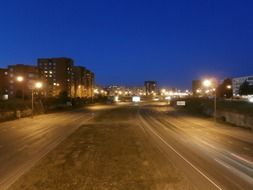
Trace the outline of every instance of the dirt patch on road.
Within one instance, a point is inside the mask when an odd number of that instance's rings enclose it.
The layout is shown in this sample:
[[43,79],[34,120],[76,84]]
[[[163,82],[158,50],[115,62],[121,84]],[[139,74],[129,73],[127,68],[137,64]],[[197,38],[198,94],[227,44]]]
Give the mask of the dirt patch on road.
[[73,134],[42,160],[28,173],[21,177],[9,190],[18,190],[22,189],[31,190],[65,190],[69,189],[76,190],[144,190],[183,189],[193,189],[189,183],[162,154],[157,148],[151,144],[138,125],[137,121],[133,122],[137,111],[137,108],[123,108],[105,112],[94,118],[94,121],[81,127]]

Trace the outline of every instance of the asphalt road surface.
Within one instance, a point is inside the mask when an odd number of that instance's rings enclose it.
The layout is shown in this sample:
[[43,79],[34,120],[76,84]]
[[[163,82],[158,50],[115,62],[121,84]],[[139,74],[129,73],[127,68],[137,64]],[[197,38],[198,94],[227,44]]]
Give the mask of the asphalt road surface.
[[210,120],[187,116],[187,115],[178,113],[174,109],[164,106],[148,106],[139,110],[139,118],[143,123],[142,127],[145,132],[148,133],[153,140],[168,156],[187,176],[198,189],[226,189],[230,190],[235,189],[241,189],[248,190],[253,189],[253,135],[252,131],[217,123]]
[[3,190],[7,189],[11,184],[27,171],[38,161],[45,155],[50,151],[55,148],[58,144],[73,132],[80,126],[85,122],[93,117],[90,111],[90,114],[85,110],[80,109],[74,111],[43,115],[37,116],[33,118],[26,118],[18,120],[0,123],[0,189]]
[[[49,116],[40,116],[31,123],[31,119],[27,119],[0,124],[0,178],[1,190],[11,184],[22,174],[26,172],[10,189],[12,190],[27,189],[90,189],[103,190],[107,189],[128,190],[139,190],[192,189],[209,190],[207,189],[248,190],[253,189],[253,131],[214,122],[210,119],[195,117],[180,113],[161,103],[156,104],[130,105],[93,107],[88,113],[81,110],[77,112],[53,114]],[[72,132],[72,135],[41,160],[42,156],[50,151]],[[38,162],[32,169],[28,171],[36,162]],[[94,112],[96,116],[90,114]],[[92,117],[93,119],[87,122]]]

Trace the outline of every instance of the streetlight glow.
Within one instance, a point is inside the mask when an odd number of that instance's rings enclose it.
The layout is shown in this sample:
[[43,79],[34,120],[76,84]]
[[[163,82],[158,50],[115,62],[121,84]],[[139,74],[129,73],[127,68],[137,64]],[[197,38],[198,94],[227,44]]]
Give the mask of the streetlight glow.
[[203,85],[206,87],[210,87],[212,83],[211,84],[211,80],[207,79],[203,81]]
[[[208,79],[205,79],[202,84],[204,87],[209,88],[207,89],[206,89],[205,93],[208,94],[210,94],[208,93],[212,90],[214,93],[214,114],[213,114],[215,122],[216,122],[216,118],[217,106],[217,99],[216,88],[216,84],[212,84],[212,80]],[[213,89],[210,89],[211,88]]]
[[21,82],[25,79],[21,76],[18,76],[17,79],[18,82]]
[[35,88],[39,89],[43,87],[41,86],[43,86],[41,82],[36,82],[35,84]]

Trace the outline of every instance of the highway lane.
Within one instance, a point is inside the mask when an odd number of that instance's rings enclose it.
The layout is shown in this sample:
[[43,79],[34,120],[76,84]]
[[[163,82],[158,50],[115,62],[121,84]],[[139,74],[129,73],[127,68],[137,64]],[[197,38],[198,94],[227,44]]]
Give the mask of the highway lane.
[[30,118],[25,118],[18,120],[0,123],[0,189],[5,190],[23,174],[27,171],[38,161],[45,155],[55,147],[80,126],[86,122],[94,116],[91,112],[87,112],[87,110],[79,109],[80,110],[43,115],[37,116],[32,119]]
[[168,108],[155,106],[151,107],[144,107],[139,110],[139,118],[142,125],[143,129],[157,145],[161,149],[162,149],[169,159],[173,160],[176,166],[184,172],[199,189],[253,189],[253,135],[251,131],[241,129],[221,124],[216,124],[209,120],[177,114],[171,109],[168,114]]
[[157,148],[157,143],[153,143],[142,129],[138,117],[138,106],[127,105],[123,106],[116,106],[114,110],[107,107],[100,107],[101,112],[94,117],[91,121],[81,127],[70,137],[45,157],[39,163],[23,176],[10,188],[11,190],[32,189],[48,189],[57,190],[70,189],[81,190],[86,189],[145,190],[159,190],[178,189],[197,190],[184,174],[184,172],[180,171],[174,166],[174,162],[163,155],[163,151]]
[[[92,113],[102,112],[101,118],[94,122],[91,129],[101,133],[101,125],[107,126],[111,130],[116,129],[117,136],[115,132],[114,140],[110,141],[110,146],[100,146],[106,149],[110,156],[113,152],[112,147],[118,145],[118,139],[122,139],[125,135],[122,131],[124,125],[129,125],[127,129],[130,136],[134,134],[139,143],[141,149],[145,155],[153,155],[152,159],[148,157],[146,159],[155,164],[152,170],[156,178],[147,178],[152,181],[163,185],[168,183],[166,175],[170,174],[170,176],[177,175],[168,168],[168,163],[174,166],[181,173],[190,180],[191,185],[201,190],[216,189],[253,189],[252,177],[253,179],[253,168],[253,136],[252,132],[247,130],[213,122],[213,121],[181,114],[165,106],[159,106],[155,105],[147,106],[143,105],[131,107],[131,105],[109,106],[100,106],[90,107],[89,112],[82,110],[38,116],[33,119],[28,118],[10,122],[0,123],[0,189],[5,189],[21,175],[28,170],[39,160],[81,125],[94,116]],[[114,179],[108,172],[116,171],[119,172],[117,163],[112,162],[116,168],[107,169],[109,163],[105,162],[104,166],[108,175]],[[139,155],[130,151],[131,158],[137,158],[141,161]],[[127,142],[123,142],[118,148],[132,148],[123,146]],[[100,166],[101,161],[93,163],[93,166]],[[112,108],[118,108],[121,106],[123,108],[113,111]],[[141,146],[140,139],[146,144]],[[91,163],[84,161],[84,166]],[[151,150],[156,150],[155,156]],[[100,136],[94,135],[95,139]],[[132,169],[130,171],[134,173]]]

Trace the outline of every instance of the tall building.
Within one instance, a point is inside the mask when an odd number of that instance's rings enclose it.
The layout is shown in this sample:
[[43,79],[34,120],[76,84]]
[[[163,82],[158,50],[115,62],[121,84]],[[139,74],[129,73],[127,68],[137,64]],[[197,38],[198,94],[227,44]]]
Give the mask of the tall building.
[[69,58],[42,58],[38,59],[38,63],[39,76],[43,82],[44,86],[43,88],[43,92],[44,96],[48,97],[52,97],[57,96],[62,92],[66,92],[69,97],[72,95],[71,93],[73,86],[73,60]]
[[6,69],[0,69],[0,99],[6,99],[16,97],[26,97],[31,96],[31,89],[34,88],[35,82],[39,81],[43,83],[43,87],[35,93],[42,95],[46,97],[55,97],[59,96],[61,92],[66,94],[69,97],[78,97],[82,98],[87,97],[93,97],[94,90],[95,84],[95,77],[94,73],[84,67],[80,66],[74,66],[74,62],[71,58],[41,58],[37,60],[37,66],[25,65],[21,64],[11,65]]
[[155,81],[145,81],[144,85],[145,87],[147,97],[149,95],[153,95],[157,94],[158,90],[157,82]]
[[29,65],[19,64],[15,64],[17,65],[9,65],[8,68],[8,78],[9,84],[8,95],[10,98],[17,97],[24,97],[31,96],[31,90],[33,87],[35,81],[38,80],[38,71],[37,67]]
[[233,78],[232,80],[233,96],[239,96],[239,90],[241,85],[246,81],[251,85],[253,85],[253,76],[245,76],[243,77]]
[[202,88],[202,84],[201,80],[193,80],[192,83],[192,91],[193,95],[198,95],[200,92]]
[[72,97],[77,97],[82,98],[86,97],[86,93],[87,89],[85,85],[86,77],[86,69],[84,67],[80,66],[74,66],[73,69],[73,78],[72,93]]
[[8,99],[8,71],[9,70],[5,69],[0,68],[0,100],[4,100]]
[[93,92],[95,84],[95,74],[89,70],[86,70],[85,73],[84,83],[86,92],[85,93],[86,97],[93,97],[93,93],[95,92]]

